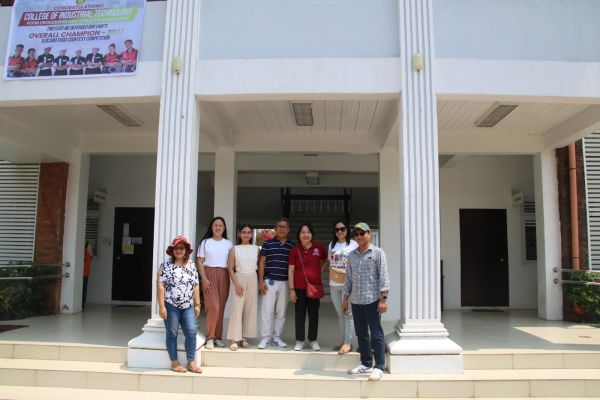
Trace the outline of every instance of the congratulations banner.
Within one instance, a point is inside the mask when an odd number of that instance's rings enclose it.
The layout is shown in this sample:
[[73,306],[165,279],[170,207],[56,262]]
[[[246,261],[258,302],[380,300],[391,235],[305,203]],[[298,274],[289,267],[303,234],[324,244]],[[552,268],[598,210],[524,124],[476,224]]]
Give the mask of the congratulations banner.
[[8,43],[4,77],[8,80],[41,79],[130,75],[136,73],[143,20],[145,0],[16,0],[12,12],[11,26]]

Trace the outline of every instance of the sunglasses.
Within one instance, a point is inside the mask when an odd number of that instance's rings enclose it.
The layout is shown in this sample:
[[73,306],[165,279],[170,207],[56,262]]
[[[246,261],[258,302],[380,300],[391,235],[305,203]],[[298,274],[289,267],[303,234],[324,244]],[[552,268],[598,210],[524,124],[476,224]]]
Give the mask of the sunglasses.
[[286,225],[279,224],[275,226],[278,228],[285,229],[286,229],[289,227]]
[[355,237],[360,236],[364,236],[367,232],[361,230],[357,230],[353,232]]
[[334,228],[335,230],[335,232],[344,232],[348,229],[345,227],[338,227]]

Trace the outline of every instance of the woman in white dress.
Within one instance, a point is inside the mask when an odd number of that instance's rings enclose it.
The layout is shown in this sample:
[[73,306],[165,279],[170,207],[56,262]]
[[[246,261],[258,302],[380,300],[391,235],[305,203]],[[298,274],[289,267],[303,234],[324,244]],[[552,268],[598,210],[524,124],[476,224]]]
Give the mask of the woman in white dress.
[[257,272],[259,248],[258,246],[251,244],[252,236],[252,227],[248,224],[244,224],[240,226],[238,244],[230,250],[228,261],[228,269],[230,278],[235,290],[235,295],[232,301],[232,305],[227,334],[227,338],[231,340],[230,349],[235,352],[238,348],[238,341],[244,349],[249,347],[248,338],[255,338],[257,335],[257,301],[258,291]]
[[342,341],[342,344],[333,348],[341,354],[346,354],[352,350],[352,344],[354,336],[354,323],[351,311],[345,316],[342,310],[343,292],[346,272],[347,258],[349,253],[358,247],[357,243],[351,239],[348,230],[348,226],[344,220],[339,220],[334,223],[333,239],[329,244],[328,249],[330,268],[330,273],[329,277],[331,298],[339,318],[339,323]]

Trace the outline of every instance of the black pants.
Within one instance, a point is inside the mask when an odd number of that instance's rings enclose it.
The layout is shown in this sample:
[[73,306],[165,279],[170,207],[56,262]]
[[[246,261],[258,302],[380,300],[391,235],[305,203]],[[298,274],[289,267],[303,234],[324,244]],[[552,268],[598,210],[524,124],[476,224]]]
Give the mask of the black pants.
[[317,341],[318,325],[318,313],[320,306],[320,299],[311,299],[306,296],[306,289],[295,289],[297,297],[295,305],[295,331],[296,341],[305,341],[305,322],[307,311],[308,313],[308,318],[309,322],[308,331],[308,337],[309,341]]

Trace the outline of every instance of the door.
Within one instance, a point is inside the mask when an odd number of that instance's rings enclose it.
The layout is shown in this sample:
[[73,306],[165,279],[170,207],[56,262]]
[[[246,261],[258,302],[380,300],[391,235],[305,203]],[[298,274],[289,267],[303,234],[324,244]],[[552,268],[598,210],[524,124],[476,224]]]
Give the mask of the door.
[[460,209],[461,283],[461,305],[467,307],[509,306],[508,268],[507,231],[507,224],[506,209]]
[[116,207],[115,212],[113,256],[112,295],[112,301],[151,301],[152,291],[153,236],[154,220],[154,208],[142,208]]

